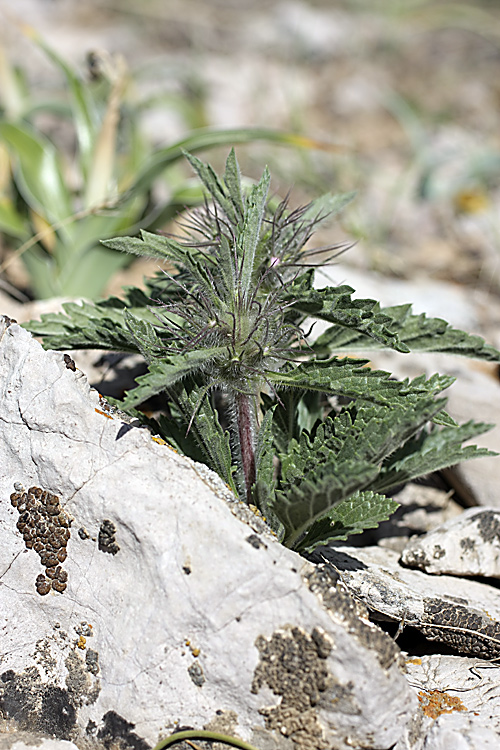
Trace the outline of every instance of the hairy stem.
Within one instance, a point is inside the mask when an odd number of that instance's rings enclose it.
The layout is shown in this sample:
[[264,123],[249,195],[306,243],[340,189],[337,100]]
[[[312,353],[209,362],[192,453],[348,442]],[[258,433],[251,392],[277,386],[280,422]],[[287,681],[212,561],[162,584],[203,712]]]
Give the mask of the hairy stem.
[[245,483],[246,493],[246,501],[251,502],[251,489],[255,481],[256,476],[255,457],[255,443],[256,425],[255,402],[254,397],[246,394],[238,393],[235,397],[235,411],[236,427],[238,436],[241,455],[242,467]]

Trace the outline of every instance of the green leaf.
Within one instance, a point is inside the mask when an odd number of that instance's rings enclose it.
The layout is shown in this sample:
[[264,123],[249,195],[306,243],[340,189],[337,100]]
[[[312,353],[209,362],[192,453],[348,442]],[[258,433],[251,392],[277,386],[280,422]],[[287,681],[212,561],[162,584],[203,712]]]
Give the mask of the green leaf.
[[[411,315],[411,305],[401,305],[392,307],[378,308],[379,313],[389,318],[391,322],[386,322],[387,328],[411,351],[442,352],[491,361],[500,361],[500,352],[492,346],[486,344],[482,338],[454,328],[441,318],[428,318],[425,314]],[[364,333],[332,326],[319,336],[312,346],[316,353],[324,356],[337,351],[347,352],[358,351],[363,352],[383,348],[383,342],[371,339]]]
[[294,546],[295,552],[311,552],[320,545],[324,545],[332,541],[345,540],[352,535],[361,533],[367,529],[377,528],[380,523],[387,520],[399,506],[397,502],[382,495],[370,491],[358,492],[335,505],[328,515],[314,522],[303,537]]
[[147,257],[155,257],[167,260],[188,271],[190,276],[191,284],[195,281],[210,295],[213,301],[217,303],[217,297],[206,268],[213,264],[213,259],[194,248],[185,247],[171,238],[147,232],[141,230],[141,238],[121,237],[111,239],[101,242],[107,247],[124,252]]
[[360,398],[364,400],[385,405],[396,404],[399,399],[419,397],[423,394],[436,394],[453,384],[454,379],[448,376],[433,375],[428,381],[422,375],[410,382],[408,380],[400,381],[392,380],[388,372],[368,369],[368,360],[342,359],[334,359],[304,362],[293,369],[278,372],[266,371],[266,378],[279,388],[291,387],[306,390],[313,390],[355,399]]
[[409,440],[385,461],[377,478],[370,487],[377,492],[386,492],[399,485],[426,474],[438,471],[466,460],[479,457],[497,455],[496,453],[473,445],[462,447],[463,443],[480,434],[492,429],[492,425],[470,421],[458,427],[430,428],[424,430],[416,437]]
[[227,191],[228,196],[233,206],[235,218],[237,224],[243,218],[244,210],[244,202],[241,187],[241,176],[239,167],[235,153],[234,148],[232,148],[226,162],[226,170],[224,176],[224,181]]
[[275,517],[272,509],[275,497],[276,480],[275,479],[273,422],[273,417],[276,405],[266,412],[258,434],[255,452],[256,480],[251,492],[254,503],[262,513],[273,530],[276,534],[281,531],[279,523]]
[[88,87],[78,77],[69,65],[40,37],[36,35],[35,40],[48,56],[64,75],[71,93],[72,105],[72,118],[75,125],[80,154],[80,164],[85,177],[89,167],[97,130],[97,112]]
[[245,208],[243,225],[237,238],[237,243],[240,249],[239,258],[241,258],[241,271],[239,281],[243,298],[247,299],[252,293],[255,280],[255,256],[265,212],[265,208],[270,181],[270,174],[267,168],[258,184],[254,186],[247,197]]
[[[358,299],[354,300],[350,297],[354,291],[350,286],[328,287],[320,290],[303,288],[304,282],[293,285],[284,293],[283,298],[291,304],[291,308],[304,314],[315,318],[335,323],[339,326],[350,329],[376,340],[382,347],[390,347],[398,351],[408,353],[408,346],[399,340],[398,335],[391,330],[392,317],[379,312],[377,301],[368,299]],[[315,351],[321,350],[320,337],[315,345]]]
[[20,239],[27,239],[29,235],[26,222],[22,216],[15,208],[11,200],[4,196],[0,196],[0,231],[4,232]]
[[286,546],[293,548],[302,535],[313,523],[326,515],[338,503],[358,490],[367,486],[376,476],[378,472],[377,467],[366,462],[349,460],[337,463],[334,474],[327,471],[320,477],[304,478],[299,486],[287,485],[286,492],[278,491],[273,508],[274,512],[282,523],[285,530],[283,542]]
[[[44,348],[57,350],[78,349],[100,349],[136,353],[140,351],[125,322],[124,312],[126,302],[111,297],[108,301],[101,303],[80,302],[63,304],[64,314],[58,313],[43,314],[40,321],[35,320],[22,325],[33,334],[44,337]],[[152,323],[156,320],[148,310],[131,308],[136,318],[141,314]]]
[[193,434],[205,458],[207,465],[218,474],[233,492],[237,495],[239,494],[235,478],[236,467],[232,464],[232,456],[229,433],[221,428],[217,413],[206,393],[200,398],[200,388],[190,386],[177,396],[177,404],[181,409],[186,425],[192,420],[190,430]]
[[213,169],[210,164],[206,164],[195,156],[184,150],[184,156],[189,162],[208,192],[234,226],[236,226],[239,218],[235,210],[233,202],[227,194],[226,189]]
[[137,387],[128,393],[124,403],[127,408],[139,405],[149,398],[166,390],[187,376],[195,373],[205,367],[211,361],[226,350],[221,347],[197,350],[178,355],[172,356],[167,359],[157,360],[150,364],[148,373],[137,378]]
[[165,346],[163,341],[156,331],[154,326],[148,321],[143,319],[137,318],[126,309],[124,311],[124,319],[129,330],[134,340],[137,344],[139,350],[148,362],[151,362],[165,355]]
[[423,426],[441,408],[446,399],[436,400],[432,397],[422,397],[415,400],[408,399],[389,407],[360,402],[350,404],[333,418],[329,417],[316,425],[311,436],[303,430],[299,440],[291,439],[286,454],[281,454],[282,489],[286,492],[288,486],[300,485],[305,477],[335,476],[338,472],[338,465],[346,461],[366,461],[378,470],[382,460],[399,448]]
[[13,156],[16,166],[16,181],[25,200],[31,208],[42,215],[51,223],[60,222],[68,218],[72,213],[70,195],[65,183],[59,163],[57,152],[50,142],[33,131],[26,125],[22,126],[0,121],[0,136],[8,146]]

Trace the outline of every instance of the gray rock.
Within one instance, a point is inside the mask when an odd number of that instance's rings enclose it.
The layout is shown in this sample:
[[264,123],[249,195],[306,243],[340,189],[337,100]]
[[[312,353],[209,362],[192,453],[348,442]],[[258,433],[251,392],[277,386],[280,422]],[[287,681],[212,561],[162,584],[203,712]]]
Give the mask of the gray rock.
[[500,735],[500,665],[474,659],[447,655],[428,655],[416,658],[407,658],[408,682],[416,692],[420,706],[403,737],[398,742],[393,750],[444,750],[460,748],[471,750],[493,749],[498,747]]
[[223,714],[232,716],[232,732],[251,742],[254,738],[271,750],[311,750],[315,748],[389,747],[398,740],[416,702],[401,670],[400,652],[391,639],[368,620],[365,609],[336,587],[336,578],[281,546],[249,508],[239,503],[214,474],[153,440],[150,432],[123,421],[107,408],[79,370],[68,369],[61,354],[45,351],[22,328],[2,323],[0,333],[0,710],[17,728],[83,744],[88,740],[145,750],[178,726],[210,727]]
[[332,563],[349,591],[366,604],[375,617],[381,620],[389,620],[417,628],[427,639],[447,644],[459,652],[489,659],[500,658],[500,600],[497,589],[484,583],[447,576],[429,576],[420,571],[405,569],[400,565],[397,552],[377,547],[359,549],[344,547],[338,550],[326,547],[314,553]]
[[0,750],[78,750],[77,746],[72,742],[47,738],[25,732],[8,732],[10,733],[0,734]]
[[407,566],[423,570],[427,573],[490,577],[500,578],[500,510],[487,508],[472,508],[422,536],[411,538],[402,553],[401,560]]

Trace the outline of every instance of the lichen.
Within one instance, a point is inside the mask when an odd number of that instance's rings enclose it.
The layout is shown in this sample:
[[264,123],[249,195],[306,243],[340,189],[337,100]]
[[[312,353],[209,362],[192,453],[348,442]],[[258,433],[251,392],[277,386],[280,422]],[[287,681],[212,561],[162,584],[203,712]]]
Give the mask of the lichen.
[[32,549],[39,555],[41,564],[45,569],[45,573],[39,574],[36,579],[35,586],[37,593],[43,597],[53,590],[63,594],[67,586],[68,575],[61,565],[67,558],[67,545],[71,535],[70,530],[71,520],[61,506],[59,497],[48,492],[38,487],[30,487],[26,493],[18,482],[14,484],[16,491],[10,495],[11,505],[17,509],[19,516],[16,526],[22,536],[27,549]]
[[193,683],[198,687],[202,687],[206,680],[204,674],[203,669],[198,662],[193,662],[187,670],[187,671]]
[[306,579],[312,592],[319,596],[334,621],[340,624],[368,650],[375,654],[382,668],[388,670],[395,661],[399,664],[401,671],[404,671],[404,661],[399,648],[393,640],[377,626],[369,621],[368,610],[360,601],[354,599],[340,584],[340,577],[332,567],[326,564],[316,566],[312,572],[306,575]]
[[105,519],[100,526],[98,538],[98,547],[100,551],[114,555],[121,549],[116,542],[116,527],[109,519]]
[[424,636],[430,640],[436,640],[449,644],[459,652],[489,659],[495,659],[500,657],[500,622],[493,620],[486,615],[468,606],[438,598],[424,598],[424,615],[422,623],[417,626]]
[[261,708],[260,713],[265,716],[266,728],[277,731],[293,741],[298,750],[322,750],[326,747],[315,707],[320,700],[320,695],[325,692],[332,683],[326,661],[333,645],[329,637],[320,628],[315,628],[310,635],[300,628],[287,626],[274,632],[269,639],[259,635],[255,644],[260,653],[260,661],[255,670],[251,691],[256,694],[264,684],[276,695],[282,696],[278,706]]
[[468,710],[461,700],[461,699],[455,696],[451,696],[444,692],[438,690],[428,691],[419,691],[418,698],[422,712],[429,718],[435,719],[444,714],[450,714],[455,712]]
[[0,674],[0,717],[4,719],[13,719],[17,728],[32,732],[39,732],[53,735],[59,739],[69,739],[76,724],[76,709],[68,691],[54,684],[43,682],[39,670],[35,667],[28,667],[24,672],[17,674],[12,670],[8,670]]
[[[145,740],[132,731],[135,727],[135,724],[126,720],[116,712],[112,711],[108,711],[103,717],[103,725],[97,732],[97,738],[102,741],[106,748],[122,747],[129,748],[133,750],[149,750],[150,746]],[[88,732],[89,736],[92,733]]]
[[479,515],[477,522],[478,530],[480,535],[485,542],[491,543],[496,541],[498,543],[500,540],[500,514],[492,510],[484,510]]

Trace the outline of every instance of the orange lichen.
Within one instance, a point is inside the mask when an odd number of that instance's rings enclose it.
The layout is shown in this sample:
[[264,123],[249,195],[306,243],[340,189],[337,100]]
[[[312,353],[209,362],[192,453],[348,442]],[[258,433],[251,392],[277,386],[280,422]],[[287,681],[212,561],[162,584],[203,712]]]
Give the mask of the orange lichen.
[[186,638],[185,643],[185,645],[189,648],[192,654],[195,658],[199,656],[200,652],[200,649],[192,645],[190,640]]
[[80,636],[76,644],[78,648],[82,649],[83,651],[86,647],[86,638],[82,636]]
[[95,412],[104,416],[109,419],[113,419],[113,417],[103,411],[99,409],[95,408]]
[[460,698],[448,695],[447,693],[438,690],[428,691],[419,691],[418,695],[418,699],[423,712],[428,717],[434,719],[438,718],[441,714],[449,714],[458,711],[466,711],[468,710],[463,703]]
[[414,657],[416,658],[408,659],[406,662],[406,664],[422,665],[422,659],[419,657]]

